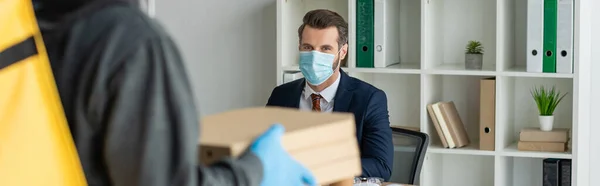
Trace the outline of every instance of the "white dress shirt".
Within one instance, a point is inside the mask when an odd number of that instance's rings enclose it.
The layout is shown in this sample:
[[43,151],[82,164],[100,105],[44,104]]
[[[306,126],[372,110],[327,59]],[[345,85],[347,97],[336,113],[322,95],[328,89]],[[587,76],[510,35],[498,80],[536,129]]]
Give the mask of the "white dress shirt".
[[334,107],[334,98],[338,88],[341,75],[342,74],[338,74],[338,76],[335,82],[331,85],[320,92],[316,92],[309,86],[307,82],[305,82],[305,86],[301,95],[300,100],[299,106],[300,110],[309,111],[313,110],[312,109],[312,103],[311,94],[318,94],[322,96],[320,100],[320,104],[321,112],[332,112]]

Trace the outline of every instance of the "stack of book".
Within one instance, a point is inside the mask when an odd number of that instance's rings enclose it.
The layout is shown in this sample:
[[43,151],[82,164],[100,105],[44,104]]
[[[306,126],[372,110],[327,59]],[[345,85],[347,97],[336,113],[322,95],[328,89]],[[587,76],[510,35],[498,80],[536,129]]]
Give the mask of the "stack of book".
[[569,129],[563,128],[556,128],[551,131],[543,131],[538,128],[525,128],[520,131],[520,138],[518,144],[518,150],[525,151],[532,151],[555,152],[566,152],[569,140]]
[[427,105],[427,109],[430,117],[437,132],[444,148],[457,148],[469,145],[470,141],[465,128],[456,108],[454,102],[450,101],[448,102],[439,102]]

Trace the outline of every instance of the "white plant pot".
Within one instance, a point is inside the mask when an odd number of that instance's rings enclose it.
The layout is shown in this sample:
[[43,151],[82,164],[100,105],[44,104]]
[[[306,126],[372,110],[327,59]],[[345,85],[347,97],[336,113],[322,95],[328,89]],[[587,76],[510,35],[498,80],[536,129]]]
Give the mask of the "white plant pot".
[[540,128],[540,130],[545,131],[552,131],[553,128],[554,116],[550,115],[552,116],[539,116]]

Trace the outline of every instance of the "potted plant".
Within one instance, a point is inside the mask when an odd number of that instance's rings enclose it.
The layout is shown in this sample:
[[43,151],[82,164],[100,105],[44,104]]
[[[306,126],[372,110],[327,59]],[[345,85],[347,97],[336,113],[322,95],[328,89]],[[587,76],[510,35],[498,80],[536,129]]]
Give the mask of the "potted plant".
[[541,86],[531,91],[532,96],[536,103],[539,113],[539,119],[540,129],[543,131],[551,131],[553,127],[554,116],[553,113],[558,105],[567,93],[561,95],[560,91],[555,90],[555,87],[548,89],[543,86]]
[[465,68],[468,69],[475,69],[479,70],[482,69],[483,57],[484,48],[483,47],[480,41],[469,41],[466,47],[465,60]]

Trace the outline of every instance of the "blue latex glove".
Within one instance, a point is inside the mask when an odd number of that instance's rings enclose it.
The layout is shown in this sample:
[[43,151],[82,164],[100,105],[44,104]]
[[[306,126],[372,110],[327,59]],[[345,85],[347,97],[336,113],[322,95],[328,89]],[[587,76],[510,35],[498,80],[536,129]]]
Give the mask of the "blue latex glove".
[[268,129],[265,133],[258,137],[250,147],[250,151],[256,154],[261,161],[264,169],[263,174],[263,179],[260,186],[292,186],[317,185],[314,177],[310,171],[295,160],[284,150],[281,144],[281,137],[284,133],[284,127],[279,124],[275,124]]

